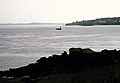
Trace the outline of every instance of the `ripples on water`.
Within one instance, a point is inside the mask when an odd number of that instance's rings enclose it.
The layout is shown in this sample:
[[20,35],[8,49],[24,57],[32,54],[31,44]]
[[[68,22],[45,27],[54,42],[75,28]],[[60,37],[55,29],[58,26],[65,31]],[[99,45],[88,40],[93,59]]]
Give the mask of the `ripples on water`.
[[18,67],[28,64],[31,62],[35,62],[36,60],[42,56],[49,56],[53,54],[59,54],[63,52],[64,50],[67,51],[68,51],[69,48],[73,47],[90,48],[96,51],[99,51],[103,49],[120,49],[120,42],[119,44],[120,38],[120,26],[71,26],[63,27],[63,30],[59,31],[58,31],[54,29],[58,26],[52,26],[48,25],[44,26],[40,25],[0,25],[0,70],[3,70],[11,68]]

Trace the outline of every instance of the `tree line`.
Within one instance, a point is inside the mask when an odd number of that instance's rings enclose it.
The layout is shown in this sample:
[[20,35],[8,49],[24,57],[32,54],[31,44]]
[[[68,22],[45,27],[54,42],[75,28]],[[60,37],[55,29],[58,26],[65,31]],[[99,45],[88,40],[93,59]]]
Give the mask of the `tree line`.
[[109,17],[107,18],[100,18],[93,20],[88,20],[78,21],[66,24],[67,25],[76,25],[87,26],[100,25],[120,25],[120,17],[110,17],[112,18]]

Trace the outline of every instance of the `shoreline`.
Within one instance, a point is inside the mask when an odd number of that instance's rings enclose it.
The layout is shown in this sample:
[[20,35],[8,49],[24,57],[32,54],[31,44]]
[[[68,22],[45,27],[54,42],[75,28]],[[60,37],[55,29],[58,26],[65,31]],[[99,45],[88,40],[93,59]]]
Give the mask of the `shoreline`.
[[[92,74],[96,76],[96,73],[93,73],[91,72],[98,72],[96,71],[102,72],[106,72],[106,71],[106,69],[111,68],[113,68],[113,72],[114,71],[120,67],[116,67],[120,64],[120,50],[115,50],[117,49],[111,50],[109,50],[105,49],[98,52],[96,52],[92,50],[89,48],[81,49],[83,48],[70,48],[68,54],[65,50],[61,55],[52,54],[54,55],[47,57],[42,57],[35,62],[25,66],[17,68],[13,68],[6,71],[0,71],[0,82],[1,80],[5,80],[5,81],[9,79],[9,81],[11,80],[15,80],[20,82],[27,83],[27,81],[31,81],[31,83],[41,83],[41,81],[43,81],[50,80],[47,78],[51,78],[51,76],[55,77],[55,78],[51,80],[53,81],[57,79],[56,76],[61,77],[61,75],[63,76],[62,78],[64,82],[66,77],[66,73],[68,77],[67,77],[70,81],[70,77],[69,76],[73,76],[72,78],[76,75],[80,76],[80,78],[75,78],[74,81],[79,79],[80,80],[82,81],[81,76],[84,76],[84,73],[86,76],[86,73],[90,74],[92,73]],[[92,79],[91,77],[87,76],[87,79],[91,78]],[[109,71],[107,71],[109,73],[112,73]],[[88,83],[86,82],[81,82],[84,83]],[[104,76],[100,74],[102,73],[99,74],[102,76]],[[109,68],[106,68],[107,66]],[[96,78],[94,76],[92,77]],[[99,79],[102,80],[102,78]],[[57,80],[56,83],[58,83]],[[115,65],[115,70],[114,68]],[[73,82],[76,83],[78,82]],[[96,82],[99,83],[101,82]],[[110,74],[106,74],[108,75]],[[95,80],[97,79],[93,79]],[[47,83],[49,83],[48,81]],[[43,79],[44,77],[44,80]]]
[[[96,53],[102,53],[102,51],[104,51],[108,52],[108,53],[113,51],[114,52],[118,52],[119,54],[120,50],[115,50],[117,49],[111,50],[106,49],[99,51],[94,51],[89,48],[82,49],[82,48],[70,48],[69,50],[69,52],[68,54],[65,50],[62,54],[58,55],[54,54],[50,56],[46,57],[42,57],[38,59],[35,63],[32,63],[28,64],[28,65],[16,68],[11,68],[8,70],[2,70],[4,71],[8,71],[12,69],[15,70],[13,69],[17,69],[28,66],[31,64],[36,64],[36,62],[42,59],[43,58],[47,59],[46,60],[54,56],[60,56],[61,58],[63,54],[64,55],[64,54],[68,56],[76,54],[74,55],[79,54],[77,55],[84,53],[83,54],[85,53],[86,54],[90,54],[94,53],[92,54]],[[73,54],[72,51],[70,51],[72,49],[73,49]],[[105,54],[104,54],[105,56],[107,55]],[[77,52],[78,50],[78,53]],[[81,53],[79,53],[79,52],[80,52]],[[72,54],[71,55],[71,53],[72,53]],[[97,55],[98,54],[96,54],[96,55]],[[64,57],[65,56],[63,56],[63,57]],[[93,57],[94,57],[94,56],[93,55]],[[58,58],[59,58],[60,57],[58,57]]]

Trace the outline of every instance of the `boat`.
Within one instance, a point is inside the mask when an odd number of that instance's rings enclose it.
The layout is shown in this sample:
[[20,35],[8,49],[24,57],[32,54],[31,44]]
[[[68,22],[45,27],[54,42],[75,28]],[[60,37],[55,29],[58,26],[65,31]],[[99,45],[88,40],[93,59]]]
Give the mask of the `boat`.
[[55,29],[57,30],[62,30],[62,28],[60,27],[58,28]]

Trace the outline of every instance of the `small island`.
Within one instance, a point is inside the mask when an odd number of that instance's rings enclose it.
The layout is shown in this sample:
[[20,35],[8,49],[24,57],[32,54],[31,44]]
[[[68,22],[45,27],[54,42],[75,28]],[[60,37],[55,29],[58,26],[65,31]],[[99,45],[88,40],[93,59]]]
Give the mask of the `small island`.
[[120,17],[110,17],[112,18],[109,17],[107,18],[100,18],[93,20],[88,20],[78,21],[66,24],[66,26],[70,25],[74,25],[87,26],[100,25],[120,25]]

